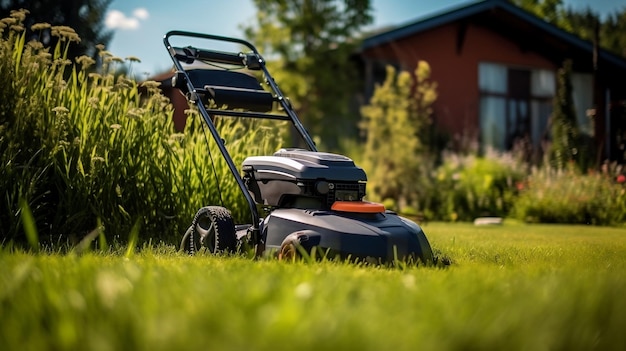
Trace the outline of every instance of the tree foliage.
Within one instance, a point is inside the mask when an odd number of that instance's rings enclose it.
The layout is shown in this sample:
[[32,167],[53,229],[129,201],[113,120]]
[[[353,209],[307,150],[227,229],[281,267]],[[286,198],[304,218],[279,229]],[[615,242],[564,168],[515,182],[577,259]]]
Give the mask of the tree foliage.
[[565,12],[564,16],[568,21],[568,30],[582,38],[589,41],[595,41],[596,31],[596,26],[598,32],[599,46],[620,56],[626,57],[626,27],[626,6],[622,12],[614,12],[603,19],[589,7],[582,11],[576,11],[569,9]]
[[545,21],[562,27],[564,27],[566,19],[562,17],[564,12],[562,0],[514,0],[513,3],[522,8],[534,14]]
[[424,156],[426,131],[432,114],[431,106],[437,98],[436,83],[430,81],[430,65],[424,61],[419,61],[413,75],[407,71],[398,72],[391,66],[387,66],[387,75],[383,84],[376,87],[369,105],[364,106],[361,110],[364,119],[361,126],[367,135],[364,153],[364,165],[368,172],[370,181],[368,185],[370,198],[381,200],[391,199],[399,206],[415,206],[422,188],[420,184],[424,172],[421,166]]
[[623,11],[614,13],[608,16],[606,20],[602,24],[600,36],[600,45],[623,57],[626,57],[626,35],[623,33],[626,33],[626,7],[625,5]]
[[244,28],[246,35],[259,49],[268,61],[268,65],[272,70],[283,91],[291,100],[304,123],[319,143],[328,148],[335,148],[339,145],[340,139],[344,133],[356,135],[358,118],[356,113],[350,113],[350,101],[357,86],[358,74],[350,58],[357,46],[354,40],[360,29],[372,21],[370,2],[366,0],[254,0],[257,10],[256,24]]
[[583,39],[594,42],[595,38],[596,26],[598,32],[599,46],[618,55],[626,57],[626,19],[626,6],[620,11],[607,15],[605,19],[601,19],[600,15],[590,7],[583,10],[575,10],[571,8],[566,8],[562,0],[512,0],[513,3],[530,12],[542,19],[578,36]]
[[96,45],[101,44],[107,46],[112,38],[113,33],[104,29],[103,20],[108,7],[113,0],[75,0],[69,1],[47,0],[2,0],[0,4],[0,18],[10,17],[11,12],[24,8],[30,13],[24,22],[26,33],[27,42],[34,39],[51,48],[55,47],[59,37],[52,34],[50,28],[42,30],[32,30],[32,24],[46,23],[52,26],[65,26],[73,29],[80,38],[80,42],[70,46],[67,57],[72,59],[85,54],[95,59],[97,55]]

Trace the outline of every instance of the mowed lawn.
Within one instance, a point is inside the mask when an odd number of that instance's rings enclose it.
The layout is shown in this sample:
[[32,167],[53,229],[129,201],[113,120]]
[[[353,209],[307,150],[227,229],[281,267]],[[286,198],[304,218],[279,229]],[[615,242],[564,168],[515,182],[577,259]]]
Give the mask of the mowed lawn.
[[502,226],[480,227],[469,224],[428,223],[423,226],[437,255],[452,262],[448,267],[375,267],[333,262],[287,263],[269,259],[257,261],[241,257],[185,256],[166,246],[144,249],[127,258],[123,253],[91,253],[80,255],[34,254],[4,250],[0,253],[0,350],[461,350],[626,350],[626,229],[582,226],[506,224]]

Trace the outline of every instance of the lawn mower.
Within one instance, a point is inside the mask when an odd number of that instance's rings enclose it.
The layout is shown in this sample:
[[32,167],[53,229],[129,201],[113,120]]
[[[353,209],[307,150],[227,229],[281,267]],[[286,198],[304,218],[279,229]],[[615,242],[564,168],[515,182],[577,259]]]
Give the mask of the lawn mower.
[[[253,248],[256,256],[274,255],[281,259],[290,259],[315,253],[321,257],[346,259],[364,262],[388,263],[397,260],[411,260],[428,264],[433,262],[433,253],[424,232],[418,224],[386,209],[383,205],[366,201],[366,173],[349,158],[342,155],[318,151],[314,142],[300,121],[289,100],[285,97],[268,71],[263,58],[251,43],[241,39],[182,31],[170,31],[164,37],[164,43],[175,67],[175,73],[170,83],[185,95],[189,103],[195,105],[248,204],[252,222],[246,224],[236,224],[229,210],[221,206],[207,206],[199,209],[182,239],[181,248],[191,254],[201,249],[212,253],[235,252],[245,247]],[[288,121],[303,141],[300,147],[278,149],[273,155],[252,156],[245,159],[240,170],[234,163],[214,123],[215,118],[230,117]],[[199,41],[202,45],[172,46],[173,37],[186,43]],[[243,48],[244,52],[218,50],[223,44]],[[210,42],[213,49],[206,49]]]

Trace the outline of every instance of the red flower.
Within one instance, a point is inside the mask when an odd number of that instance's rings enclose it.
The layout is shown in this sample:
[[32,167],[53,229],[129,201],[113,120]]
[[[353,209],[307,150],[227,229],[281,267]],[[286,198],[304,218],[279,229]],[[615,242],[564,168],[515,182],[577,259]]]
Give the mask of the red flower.
[[621,174],[617,176],[616,181],[621,184],[622,183],[626,182],[626,176],[622,174]]

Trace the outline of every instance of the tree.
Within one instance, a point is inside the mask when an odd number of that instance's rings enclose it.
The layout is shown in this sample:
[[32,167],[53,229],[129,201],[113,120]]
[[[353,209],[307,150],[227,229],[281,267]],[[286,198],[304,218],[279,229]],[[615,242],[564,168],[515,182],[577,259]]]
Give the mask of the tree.
[[100,44],[107,45],[112,37],[113,33],[104,29],[103,19],[107,9],[112,0],[75,0],[69,1],[47,0],[2,0],[0,4],[0,18],[10,17],[11,12],[22,8],[28,10],[29,14],[24,22],[27,41],[35,39],[41,42],[47,47],[55,47],[59,37],[51,35],[51,29],[33,31],[31,28],[33,24],[42,23],[47,23],[53,26],[66,26],[72,28],[80,38],[80,42],[71,46],[67,55],[70,60],[85,54],[95,59],[97,54],[96,45]]
[[532,13],[545,21],[561,27],[567,27],[564,17],[563,0],[513,0],[512,2],[518,6]]
[[583,11],[566,10],[565,16],[569,21],[572,32],[581,38],[592,42],[596,40],[596,36],[595,32],[597,26],[599,43],[600,47],[622,57],[626,57],[626,36],[623,34],[626,33],[626,6],[623,11],[610,14],[602,21],[600,16],[588,7]]
[[289,97],[304,123],[318,142],[331,149],[338,147],[344,134],[357,136],[358,113],[350,113],[350,105],[358,80],[358,74],[350,58],[357,46],[353,39],[361,28],[372,22],[370,0],[254,0],[257,10],[257,24],[244,28],[246,35],[259,49],[265,57],[284,93]]
[[604,47],[618,55],[626,58],[626,35],[623,34],[626,33],[626,7],[624,7],[623,11],[609,15],[600,28],[600,46]]
[[583,10],[574,10],[571,8],[565,8],[564,4],[562,0],[512,0],[513,3],[532,13],[543,20],[574,34],[583,39],[593,42],[595,38],[596,27],[598,27],[599,41],[600,47],[626,58],[626,36],[622,33],[626,33],[626,6],[622,11],[618,11],[608,15],[606,19],[601,20],[600,16],[589,7]]
[[367,134],[364,153],[364,167],[369,170],[369,179],[368,186],[371,197],[377,200],[393,200],[397,206],[417,206],[417,198],[420,194],[422,181],[427,177],[424,169],[420,167],[424,160],[426,130],[430,122],[432,111],[431,107],[437,98],[436,83],[430,81],[430,65],[424,61],[419,61],[413,75],[405,71],[396,74],[396,70],[391,66],[387,66],[387,75],[383,84],[376,87],[370,103],[361,109],[363,120],[361,126]]

